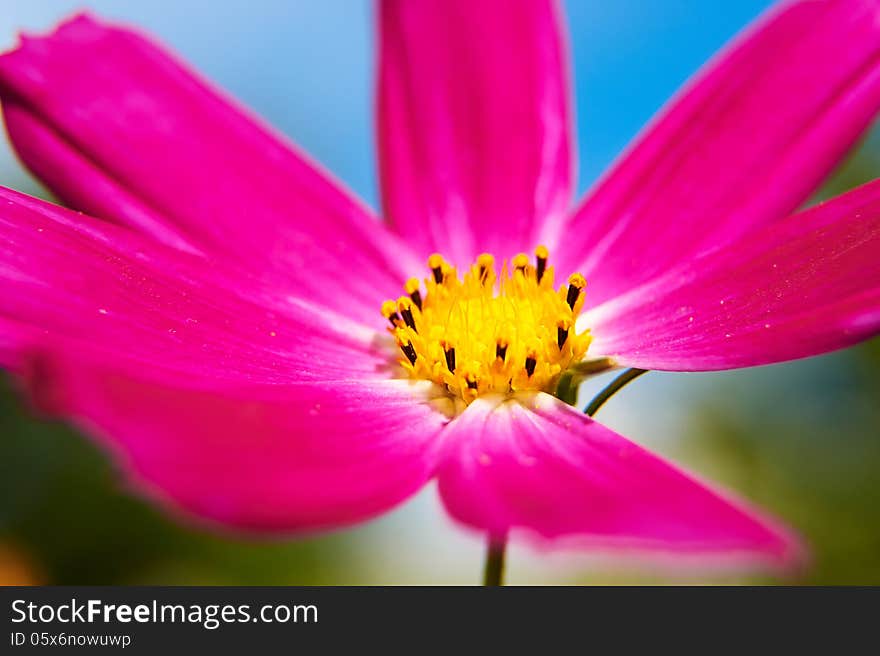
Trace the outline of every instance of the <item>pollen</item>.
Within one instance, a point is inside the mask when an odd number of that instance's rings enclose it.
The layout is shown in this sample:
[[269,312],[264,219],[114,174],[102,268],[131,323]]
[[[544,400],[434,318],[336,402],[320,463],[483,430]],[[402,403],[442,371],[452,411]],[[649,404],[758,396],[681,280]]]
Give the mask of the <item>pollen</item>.
[[509,394],[529,390],[554,393],[563,374],[585,356],[592,339],[588,330],[576,331],[577,319],[583,307],[586,281],[579,272],[570,276],[566,284],[554,288],[554,268],[548,265],[549,253],[546,247],[538,246],[533,262],[524,252],[498,267],[492,254],[482,254],[462,275],[440,254],[431,255],[427,263],[430,274],[422,280],[411,278],[404,285],[405,296],[382,303],[381,313],[389,323],[388,329],[399,347],[399,363],[411,378],[432,381],[468,404],[481,395],[493,393]]

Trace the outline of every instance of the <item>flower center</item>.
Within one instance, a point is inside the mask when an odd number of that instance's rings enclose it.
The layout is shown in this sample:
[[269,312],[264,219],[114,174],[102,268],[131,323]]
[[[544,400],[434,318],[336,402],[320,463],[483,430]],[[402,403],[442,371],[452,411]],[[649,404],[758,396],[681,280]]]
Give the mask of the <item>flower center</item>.
[[481,254],[462,277],[440,254],[433,254],[427,262],[432,275],[422,281],[412,277],[405,285],[406,296],[383,302],[381,312],[391,323],[391,331],[403,355],[399,362],[413,378],[434,381],[468,404],[482,394],[537,390],[555,392],[561,376],[584,356],[592,339],[588,330],[576,333],[576,320],[583,306],[585,279],[579,272],[571,275],[567,283],[554,290],[554,269],[547,266],[548,250],[539,245],[534,266],[526,254],[519,254],[496,271],[494,256]]

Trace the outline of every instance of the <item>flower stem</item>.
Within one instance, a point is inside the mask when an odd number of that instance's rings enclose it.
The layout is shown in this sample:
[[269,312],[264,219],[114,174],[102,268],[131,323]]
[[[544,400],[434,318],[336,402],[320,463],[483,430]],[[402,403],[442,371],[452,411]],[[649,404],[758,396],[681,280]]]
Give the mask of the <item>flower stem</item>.
[[636,378],[647,372],[647,370],[634,368],[630,368],[617,377],[597,395],[593,399],[587,406],[584,411],[587,415],[592,417],[612,396],[630,382]]
[[503,585],[504,568],[507,535],[497,536],[490,535],[488,539],[483,581],[483,586],[499,586]]

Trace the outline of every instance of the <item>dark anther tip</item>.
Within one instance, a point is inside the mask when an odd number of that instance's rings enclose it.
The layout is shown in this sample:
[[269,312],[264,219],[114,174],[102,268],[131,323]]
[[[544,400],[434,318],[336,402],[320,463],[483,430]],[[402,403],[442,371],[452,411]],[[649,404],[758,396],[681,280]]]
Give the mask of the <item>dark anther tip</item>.
[[570,284],[568,288],[566,302],[572,310],[577,301],[580,294],[580,289],[574,285]]
[[454,348],[450,348],[445,350],[445,355],[447,366],[450,372],[454,372],[456,367],[455,350]]
[[400,311],[404,321],[408,327],[417,332],[414,320],[412,313],[410,309],[404,309]]
[[414,365],[417,359],[417,355],[413,346],[411,342],[406,344],[401,344],[400,347],[402,351],[406,356],[412,365]]
[[557,339],[558,347],[561,349],[564,345],[568,337],[569,333],[569,329],[567,328],[558,327],[557,332]]
[[538,282],[540,283],[546,270],[547,260],[544,258],[538,258],[536,268],[536,277]]

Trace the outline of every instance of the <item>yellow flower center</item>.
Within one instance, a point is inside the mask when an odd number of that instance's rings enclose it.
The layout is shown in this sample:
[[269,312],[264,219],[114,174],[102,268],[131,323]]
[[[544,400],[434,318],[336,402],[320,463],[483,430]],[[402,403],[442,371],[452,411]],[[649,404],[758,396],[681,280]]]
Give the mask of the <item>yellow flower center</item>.
[[460,278],[455,269],[438,253],[427,260],[431,275],[422,281],[412,277],[405,285],[406,295],[382,304],[381,312],[391,323],[390,331],[402,353],[400,363],[412,378],[433,381],[468,404],[481,395],[491,393],[511,393],[526,390],[555,392],[561,376],[584,357],[591,341],[589,330],[576,333],[576,321],[584,302],[585,277],[577,273],[570,276],[567,283],[554,290],[554,269],[547,266],[548,250],[540,245],[533,265],[526,254],[519,254],[497,272],[493,256],[483,253]]

